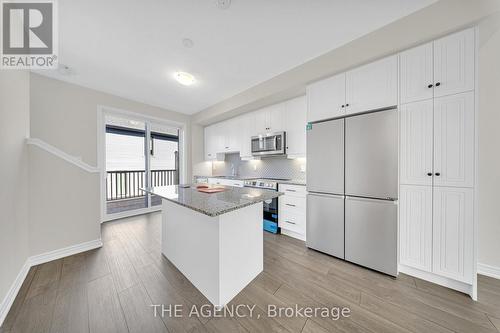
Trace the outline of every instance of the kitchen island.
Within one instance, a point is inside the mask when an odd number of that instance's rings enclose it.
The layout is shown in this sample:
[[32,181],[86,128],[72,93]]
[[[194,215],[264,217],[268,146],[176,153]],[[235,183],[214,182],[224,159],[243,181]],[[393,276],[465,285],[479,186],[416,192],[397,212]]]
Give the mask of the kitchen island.
[[195,185],[178,185],[172,186],[156,187],[147,191],[162,198],[162,252],[211,303],[218,307],[224,306],[263,270],[263,201],[272,199],[282,194],[275,191],[251,188],[223,187],[224,191],[217,193],[203,193],[198,191]]

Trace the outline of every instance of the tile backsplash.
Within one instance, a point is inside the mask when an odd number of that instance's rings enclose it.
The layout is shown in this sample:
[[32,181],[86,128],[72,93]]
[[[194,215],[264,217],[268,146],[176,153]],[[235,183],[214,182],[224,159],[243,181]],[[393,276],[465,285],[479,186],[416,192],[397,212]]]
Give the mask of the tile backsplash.
[[241,161],[239,154],[235,154],[225,154],[225,161],[213,162],[212,167],[212,176],[231,176],[236,175],[245,178],[271,178],[284,179],[305,180],[306,175],[305,171],[306,165],[306,158],[292,159],[277,157],[264,158],[260,160]]

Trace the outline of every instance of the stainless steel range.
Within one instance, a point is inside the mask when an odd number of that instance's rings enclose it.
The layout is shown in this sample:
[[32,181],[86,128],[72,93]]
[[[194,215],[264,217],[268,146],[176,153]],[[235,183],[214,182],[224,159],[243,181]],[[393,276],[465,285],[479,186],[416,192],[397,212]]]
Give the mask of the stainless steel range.
[[278,182],[277,180],[265,179],[248,179],[250,180],[245,180],[244,185],[246,187],[263,188],[265,189],[278,190]]
[[[264,203],[263,216],[263,229],[269,232],[274,233],[279,233],[278,220],[278,198],[275,198]],[[276,179],[264,179],[253,179],[245,180],[244,185],[246,187],[251,187],[271,190],[276,191],[278,190],[278,185],[280,180]]]

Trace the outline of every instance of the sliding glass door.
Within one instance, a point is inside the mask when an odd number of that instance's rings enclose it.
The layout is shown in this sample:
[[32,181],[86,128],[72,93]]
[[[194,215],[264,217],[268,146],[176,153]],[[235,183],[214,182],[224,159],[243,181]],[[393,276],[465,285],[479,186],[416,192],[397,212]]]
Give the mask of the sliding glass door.
[[104,153],[105,169],[105,204],[104,221],[150,211],[153,207],[161,204],[161,198],[152,196],[141,190],[142,188],[172,185],[179,183],[180,170],[179,165],[179,129],[169,126],[149,121],[140,120],[114,115],[104,115],[105,125]]
[[[149,149],[150,153],[150,183],[153,187],[179,184],[179,130],[152,123],[150,131],[150,145]],[[151,205],[156,206],[161,204],[161,198],[153,195],[151,198]]]

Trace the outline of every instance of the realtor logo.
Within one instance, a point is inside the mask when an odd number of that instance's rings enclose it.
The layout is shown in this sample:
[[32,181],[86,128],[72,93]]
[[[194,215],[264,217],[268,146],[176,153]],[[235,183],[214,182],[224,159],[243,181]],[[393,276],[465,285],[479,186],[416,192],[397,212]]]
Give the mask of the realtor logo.
[[56,20],[56,5],[55,0],[48,0],[40,1],[32,0],[28,2],[24,1],[10,0],[1,0],[2,34],[1,33],[2,40],[1,63],[0,67],[3,69],[46,69],[57,68],[57,45]]

